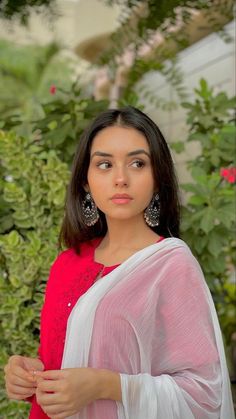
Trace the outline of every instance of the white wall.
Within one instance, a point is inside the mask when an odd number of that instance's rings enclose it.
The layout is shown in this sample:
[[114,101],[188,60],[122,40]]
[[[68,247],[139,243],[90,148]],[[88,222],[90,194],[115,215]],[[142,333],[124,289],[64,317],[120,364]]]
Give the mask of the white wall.
[[[193,97],[193,89],[199,85],[199,80],[202,78],[206,79],[215,92],[224,91],[230,96],[235,95],[235,22],[230,22],[225,28],[234,40],[234,42],[229,43],[225,43],[218,35],[214,33],[201,40],[192,46],[182,51],[178,56],[178,65],[183,73],[184,77],[184,83],[189,94],[188,100]],[[164,111],[148,103],[145,109],[149,116],[155,120],[164,134],[168,142],[181,140],[186,138],[187,128],[185,122],[185,110],[179,106],[177,110],[168,111]],[[174,100],[179,101],[173,88],[166,81],[166,79],[157,72],[152,72],[146,74],[142,81],[150,90],[166,100]],[[180,156],[174,154],[174,158],[180,181],[186,182],[190,177],[185,168],[185,162],[198,152],[198,145],[192,143],[188,143],[186,149],[186,153]]]
[[23,44],[33,43],[41,45],[56,41],[66,48],[75,48],[79,43],[91,38],[105,33],[109,33],[117,28],[120,10],[119,6],[109,7],[99,0],[56,0],[56,5],[55,9],[56,19],[50,19],[46,11],[39,14],[32,10],[29,21],[28,27],[24,27],[16,21],[9,21],[0,18],[0,38],[9,40]]

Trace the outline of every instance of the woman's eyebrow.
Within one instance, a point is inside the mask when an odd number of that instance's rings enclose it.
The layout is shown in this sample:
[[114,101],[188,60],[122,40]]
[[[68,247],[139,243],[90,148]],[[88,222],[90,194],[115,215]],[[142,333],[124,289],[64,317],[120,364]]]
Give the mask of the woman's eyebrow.
[[94,156],[109,157],[113,157],[112,154],[107,153],[99,151],[94,152],[91,156],[91,160]]
[[[135,150],[128,153],[127,156],[132,156],[141,154],[145,154],[146,155],[150,158],[150,154],[146,151],[143,149],[137,149],[139,150]],[[113,157],[113,155],[111,154],[99,151],[94,152],[91,156],[91,160],[94,156],[107,157]]]
[[137,149],[139,150],[135,150],[127,154],[129,156],[137,155],[140,154],[144,154],[148,156],[150,159],[150,154],[146,151],[143,149]]

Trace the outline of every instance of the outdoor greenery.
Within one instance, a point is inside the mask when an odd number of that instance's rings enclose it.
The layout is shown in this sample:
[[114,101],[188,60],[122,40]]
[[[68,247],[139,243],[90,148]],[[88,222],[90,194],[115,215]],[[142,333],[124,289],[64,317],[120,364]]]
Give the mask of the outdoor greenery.
[[60,158],[70,164],[73,156],[78,139],[80,135],[91,120],[94,117],[100,112],[108,107],[108,100],[95,101],[92,97],[84,97],[83,89],[74,83],[69,92],[67,92],[58,88],[58,93],[61,93],[59,98],[42,105],[42,107],[45,117],[35,122],[36,134],[40,136],[40,141],[48,151],[55,148],[59,154]]
[[58,85],[62,88],[69,90],[72,84],[71,78],[72,74],[72,60],[67,58],[67,60],[62,56],[60,46],[54,43],[44,46],[37,46],[33,45],[21,46],[5,40],[0,40],[0,128],[8,129],[14,126],[18,126],[23,134],[28,134],[31,130],[29,122],[35,119],[43,117],[42,104],[46,103],[52,99],[52,95],[49,88],[53,85]]
[[[195,102],[182,104],[187,110],[187,123],[189,127],[189,135],[186,141],[194,141],[201,144],[201,154],[189,162],[188,166],[192,176],[193,182],[181,186],[188,194],[187,202],[183,209],[183,219],[182,226],[183,236],[197,257],[203,269],[207,281],[212,293],[217,309],[227,346],[231,343],[231,337],[236,328],[235,307],[236,303],[235,286],[233,278],[236,259],[236,240],[235,236],[236,226],[235,208],[236,184],[235,138],[236,134],[234,111],[236,103],[235,98],[228,98],[224,91],[216,94],[202,78],[199,88],[195,89]],[[185,145],[181,142],[171,146],[176,149],[183,149]]]
[[55,7],[56,3],[55,0],[0,0],[0,17],[11,20],[16,19],[20,20],[21,24],[27,24],[29,16],[33,8],[35,12],[41,13],[47,11],[46,17],[55,15]]
[[[0,134],[0,149],[2,168],[1,188],[2,196],[1,208],[5,208],[5,213],[1,217],[1,227],[4,232],[0,237],[1,260],[0,283],[0,315],[1,319],[0,330],[1,339],[0,352],[0,362],[2,367],[5,363],[10,354],[17,354],[36,355],[39,336],[39,315],[43,300],[43,293],[50,266],[57,253],[57,242],[59,227],[63,213],[65,189],[69,178],[68,166],[59,159],[55,150],[45,151],[41,145],[22,137],[18,137],[14,132],[2,132]],[[25,418],[27,406],[16,408],[16,404],[6,400],[3,390],[3,383],[1,383],[0,406],[2,417],[9,418],[15,416],[17,410],[17,418]],[[18,412],[22,410],[22,415]]]
[[[126,73],[126,81],[120,90],[120,96],[118,100],[118,104],[128,103],[134,99],[137,85],[139,93],[155,108],[160,108],[164,110],[172,110],[177,108],[176,100],[162,97],[145,82],[145,75],[153,71],[158,72],[163,76],[167,84],[172,87],[172,91],[181,103],[187,98],[187,90],[183,80],[183,74],[178,65],[178,52],[191,45],[191,33],[190,29],[196,16],[192,14],[193,10],[202,14],[204,23],[197,30],[216,32],[226,43],[233,40],[223,26],[234,18],[234,2],[230,0],[218,2],[214,0],[136,0],[101,0],[106,4],[111,6],[120,5],[119,27],[111,36],[110,46],[99,56],[98,63],[107,67],[110,79],[113,84],[119,71],[119,67],[123,62],[123,57],[129,52],[133,57],[133,61]],[[158,34],[162,37],[163,41],[154,45],[151,40]],[[142,55],[142,46],[151,46],[149,53]],[[136,97],[136,103],[140,104],[140,100]]]
[[[216,2],[212,0],[128,0],[102,0],[107,4],[111,6],[120,4],[120,26],[118,30],[112,34],[112,45],[102,56],[102,62],[111,62],[115,56],[121,56],[126,46],[131,46],[137,51],[138,47],[143,44],[143,41],[147,41],[153,33],[157,30],[165,35],[165,39],[175,40],[180,46],[184,47],[188,46],[188,38],[183,30],[179,31],[172,34],[169,30],[170,26],[182,20],[186,25],[192,18],[192,10],[199,11],[205,11],[207,16],[209,26],[215,31],[222,29],[222,23],[219,18],[223,16],[229,21],[233,19],[233,2],[229,1]],[[165,48],[165,53],[167,58],[169,50]]]
[[[40,311],[43,301],[43,294],[50,266],[58,251],[58,234],[63,215],[65,191],[69,178],[69,169],[72,158],[72,154],[81,131],[95,115],[107,107],[107,101],[95,102],[90,98],[80,98],[81,91],[74,86],[71,91],[43,106],[44,118],[33,124],[33,131],[27,138],[18,135],[13,131],[0,131],[1,176],[0,185],[0,316],[2,320],[0,324],[0,364],[2,368],[10,354],[17,354],[36,355],[39,338],[39,319]],[[17,419],[25,418],[29,405],[6,401],[3,383],[0,383],[0,404],[1,414],[6,418],[14,417],[17,410]]]

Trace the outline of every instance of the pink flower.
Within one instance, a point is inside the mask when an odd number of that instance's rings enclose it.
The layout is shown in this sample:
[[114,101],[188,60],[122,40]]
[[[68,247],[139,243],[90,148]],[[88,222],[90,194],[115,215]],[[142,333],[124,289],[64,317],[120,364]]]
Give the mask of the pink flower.
[[234,175],[230,175],[227,177],[227,181],[230,183],[235,183],[236,179],[236,176]]
[[232,167],[230,168],[221,168],[220,171],[220,176],[226,180],[227,182],[232,184],[236,182],[236,167]]
[[51,95],[54,95],[56,92],[56,86],[55,85],[51,85],[50,87],[50,91],[49,89]]
[[224,178],[227,177],[228,173],[228,169],[225,168],[221,168],[220,171],[220,176]]

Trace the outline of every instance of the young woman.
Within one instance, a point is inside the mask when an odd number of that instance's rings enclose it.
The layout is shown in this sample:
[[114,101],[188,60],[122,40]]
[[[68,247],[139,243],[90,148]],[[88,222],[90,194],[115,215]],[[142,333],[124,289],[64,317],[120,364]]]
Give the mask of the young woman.
[[81,137],[75,157],[67,195],[65,216],[59,240],[68,248],[58,256],[51,269],[41,316],[41,327],[40,360],[19,356],[12,356],[5,368],[7,392],[10,398],[19,400],[31,397],[32,405],[30,418],[131,419],[233,419],[233,410],[230,388],[221,335],[213,303],[198,263],[185,243],[179,239],[179,207],[177,186],[172,160],[166,143],[159,129],[149,117],[135,108],[129,107],[119,110],[109,110],[99,115]]

